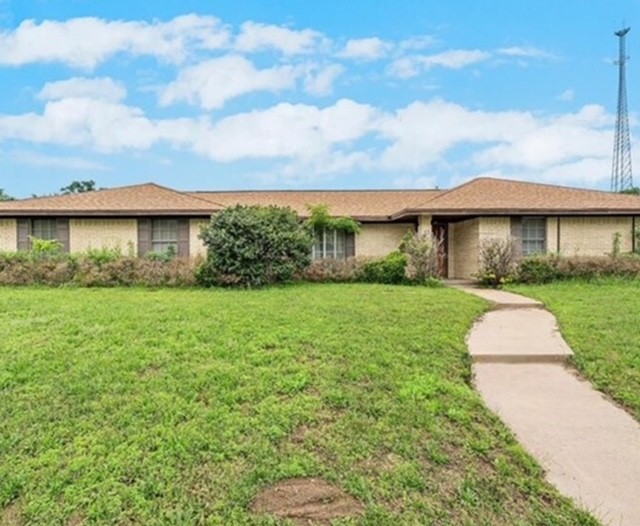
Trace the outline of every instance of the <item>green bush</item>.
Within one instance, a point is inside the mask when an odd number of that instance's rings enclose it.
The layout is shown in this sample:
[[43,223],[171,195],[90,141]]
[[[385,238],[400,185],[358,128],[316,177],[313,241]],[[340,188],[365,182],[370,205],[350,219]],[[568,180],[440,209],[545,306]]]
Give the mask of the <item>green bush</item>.
[[523,283],[547,283],[553,281],[576,279],[585,280],[591,280],[605,277],[640,278],[640,256],[633,254],[622,254],[614,257],[610,256],[582,256],[562,257],[554,255],[544,255],[527,258],[520,263],[515,275],[515,281]]
[[519,263],[514,280],[523,283],[548,283],[557,280],[560,276],[557,266],[558,258],[554,256],[545,256],[537,255],[525,258]]
[[263,207],[238,205],[224,210],[214,215],[209,224],[202,228],[200,236],[208,250],[207,260],[197,273],[198,282],[204,285],[215,285],[253,287],[289,281],[310,263],[313,239],[308,229],[301,224],[293,209],[274,206]]
[[417,283],[426,283],[437,279],[440,271],[438,257],[442,242],[437,239],[432,233],[421,233],[409,231],[403,238],[400,250],[407,255],[407,275],[410,280]]
[[366,263],[357,271],[356,277],[357,281],[371,283],[400,284],[409,283],[406,273],[407,265],[407,256],[399,251],[395,251],[383,258],[374,260]]

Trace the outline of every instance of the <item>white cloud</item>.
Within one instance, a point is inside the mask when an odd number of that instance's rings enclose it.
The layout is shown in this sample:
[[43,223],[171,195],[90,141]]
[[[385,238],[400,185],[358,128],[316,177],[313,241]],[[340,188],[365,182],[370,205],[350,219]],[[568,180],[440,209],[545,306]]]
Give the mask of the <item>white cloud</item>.
[[333,90],[333,85],[337,78],[345,71],[344,67],[338,64],[333,64],[319,68],[311,68],[308,72],[305,81],[305,91],[310,94],[318,96],[325,96],[331,94]]
[[215,17],[190,14],[177,17],[167,22],[119,21],[108,21],[94,17],[76,18],[65,21],[46,20],[40,23],[30,20],[23,21],[15,30],[0,31],[0,64],[16,66],[38,62],[57,62],[85,69],[92,69],[115,54],[122,52],[134,55],[147,55],[171,62],[178,63],[184,60],[192,48],[209,50],[221,48],[227,43],[229,36],[227,28]]
[[586,106],[574,113],[540,116],[521,111],[479,111],[439,99],[413,103],[391,112],[344,98],[326,107],[303,104],[281,103],[266,109],[231,115],[216,121],[207,118],[151,119],[140,109],[108,100],[77,97],[48,101],[42,114],[0,115],[0,142],[7,139],[34,143],[84,147],[103,152],[130,150],[145,151],[160,143],[194,152],[222,164],[255,159],[286,164],[277,168],[287,177],[293,179],[364,170],[397,174],[396,182],[401,186],[431,186],[434,169],[441,175],[453,174],[460,180],[482,172],[514,178],[555,182],[591,184],[609,176],[613,116],[597,105]]
[[557,100],[565,102],[570,102],[574,100],[575,96],[575,91],[572,89],[567,89],[557,96]]
[[9,154],[11,159],[15,162],[35,167],[51,168],[58,169],[93,172],[98,171],[106,171],[110,169],[102,163],[91,161],[83,158],[71,156],[55,156],[22,150],[14,151]]
[[383,57],[392,49],[393,45],[377,37],[373,37],[369,38],[355,39],[348,40],[343,50],[338,53],[338,57],[360,60],[375,60]]
[[525,58],[555,58],[554,55],[538,48],[529,46],[525,47],[513,46],[515,47],[511,47],[501,48],[497,50],[497,54],[510,57]]
[[262,111],[256,111],[230,116],[219,121],[196,143],[195,148],[198,152],[218,161],[227,162],[250,158],[294,158],[308,160],[326,155],[334,145],[349,143],[360,138],[371,130],[372,123],[377,113],[375,108],[348,100],[339,100],[333,105],[322,109],[309,105],[282,103]]
[[46,83],[43,88],[38,94],[38,98],[45,100],[56,100],[73,97],[85,97],[103,99],[116,102],[125,99],[127,94],[125,87],[120,83],[108,77],[96,78],[75,77],[66,80]]
[[431,55],[415,55],[402,57],[391,63],[389,70],[392,75],[405,79],[414,77],[425,71],[435,67],[442,67],[448,69],[460,69],[473,64],[488,60],[492,55],[488,52],[476,49],[474,50],[450,50]]
[[231,55],[208,61],[183,69],[176,80],[160,90],[160,103],[165,106],[180,101],[185,101],[191,104],[197,104],[206,109],[217,109],[223,107],[227,101],[242,95],[257,91],[269,91],[274,92],[295,87],[296,78],[302,73],[299,69],[288,65],[262,69],[256,69],[252,63],[242,56]]
[[402,51],[411,51],[422,50],[433,46],[438,44],[438,40],[431,36],[427,35],[421,35],[408,38],[400,41],[397,47]]
[[235,41],[235,49],[241,52],[254,52],[266,50],[276,50],[286,55],[293,55],[314,52],[324,40],[323,34],[311,29],[294,30],[281,26],[257,23],[249,21],[242,24],[240,32]]

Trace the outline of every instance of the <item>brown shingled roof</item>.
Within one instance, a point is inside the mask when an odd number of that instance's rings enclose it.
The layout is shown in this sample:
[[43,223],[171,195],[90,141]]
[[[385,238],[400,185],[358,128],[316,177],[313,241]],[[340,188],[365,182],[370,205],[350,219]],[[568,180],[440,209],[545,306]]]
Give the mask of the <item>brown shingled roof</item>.
[[209,215],[222,207],[209,200],[203,199],[151,183],[95,191],[76,194],[41,197],[0,203],[0,216],[29,216],[46,215],[79,216],[186,215]]
[[407,208],[394,214],[394,218],[423,213],[446,215],[511,214],[525,213],[534,214],[581,214],[592,215],[633,213],[640,214],[640,196],[612,193],[603,191],[580,189],[544,184],[489,178],[478,178],[448,191],[440,193],[423,208]]
[[442,192],[438,190],[344,190],[336,191],[304,190],[302,191],[247,191],[189,192],[189,195],[198,197],[227,206],[242,205],[269,205],[288,206],[295,210],[302,217],[308,215],[308,205],[328,204],[330,213],[335,216],[350,216],[360,220],[373,219],[387,219],[393,214],[403,209],[428,207],[430,202]]

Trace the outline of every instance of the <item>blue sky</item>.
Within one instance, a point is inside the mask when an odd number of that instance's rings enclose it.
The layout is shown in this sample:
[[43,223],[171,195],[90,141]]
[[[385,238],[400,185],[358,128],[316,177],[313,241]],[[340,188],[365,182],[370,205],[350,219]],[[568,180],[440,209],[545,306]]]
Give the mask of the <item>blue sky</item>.
[[[638,133],[636,112],[640,106],[640,26],[636,27],[640,0],[531,0],[507,1],[363,0],[326,0],[321,2],[244,0],[165,0],[158,2],[83,0],[0,0],[0,188],[17,197],[53,192],[75,180],[94,179],[102,188],[151,181],[179,189],[359,188],[450,187],[477,176],[492,176],[604,189],[609,187],[617,88],[617,39],[612,34],[624,24],[632,27],[628,37],[628,95],[633,136]],[[634,165],[640,169],[640,148],[633,140]]]

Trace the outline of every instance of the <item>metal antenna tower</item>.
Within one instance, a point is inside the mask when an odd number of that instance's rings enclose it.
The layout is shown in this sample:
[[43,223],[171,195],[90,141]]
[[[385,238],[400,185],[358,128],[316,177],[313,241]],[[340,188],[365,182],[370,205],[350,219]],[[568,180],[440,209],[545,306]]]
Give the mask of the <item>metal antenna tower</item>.
[[626,82],[626,62],[628,58],[626,54],[626,35],[630,30],[630,26],[614,33],[619,39],[619,58],[616,63],[619,67],[618,103],[613,158],[611,182],[611,191],[618,192],[633,188],[630,137],[628,118]]

